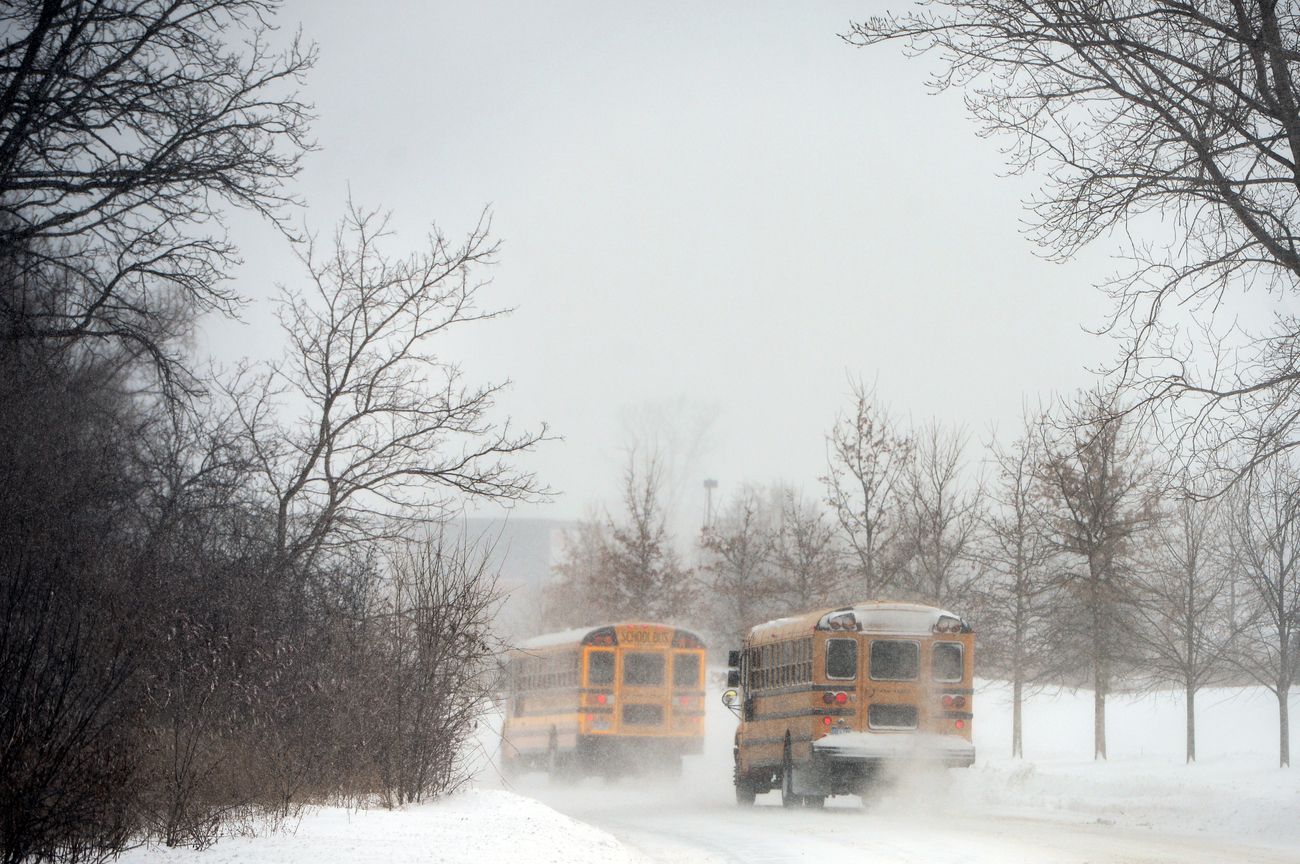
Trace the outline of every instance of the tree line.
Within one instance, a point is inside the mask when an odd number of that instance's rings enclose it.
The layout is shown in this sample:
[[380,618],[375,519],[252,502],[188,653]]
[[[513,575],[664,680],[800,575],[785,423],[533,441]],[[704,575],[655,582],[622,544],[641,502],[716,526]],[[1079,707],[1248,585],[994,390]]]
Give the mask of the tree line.
[[1257,683],[1276,695],[1279,715],[1279,761],[1289,764],[1288,696],[1300,673],[1300,576],[1296,570],[1300,524],[1300,467],[1276,458],[1220,495],[1199,494],[1151,445],[1146,432],[1101,391],[1084,393],[1045,412],[1028,413],[1014,436],[991,439],[980,454],[964,431],[934,421],[913,427],[898,421],[872,392],[858,384],[848,409],[827,433],[827,467],[813,496],[785,487],[740,486],[695,540],[695,566],[684,566],[666,527],[654,458],[640,474],[629,459],[623,511],[581,523],[565,547],[547,608],[547,625],[559,626],[612,618],[645,616],[692,623],[724,646],[737,646],[750,626],[772,618],[860,600],[889,599],[935,604],[965,615],[979,632],[981,675],[1008,680],[1012,694],[1012,754],[1023,755],[1022,705],[1027,688],[1050,685],[1091,688],[1094,695],[1094,752],[1106,758],[1106,698],[1115,691],[1174,687],[1186,698],[1186,759],[1195,761],[1195,695],[1206,686]]
[[[1280,763],[1289,764],[1287,693],[1296,678],[1296,628],[1300,621],[1294,554],[1300,326],[1292,301],[1300,287],[1300,86],[1300,5],[1290,0],[1211,0],[1204,2],[937,0],[903,12],[882,14],[852,23],[841,39],[870,53],[893,45],[933,61],[929,82],[937,95],[957,90],[981,134],[999,137],[1010,171],[1035,176],[1037,188],[1027,202],[1027,233],[1043,254],[1062,261],[1099,242],[1111,247],[1119,270],[1100,285],[1113,304],[1098,333],[1114,339],[1116,358],[1101,370],[1109,397],[1092,397],[1070,411],[1064,451],[1055,436],[1029,436],[999,456],[1002,508],[1018,494],[1004,476],[1023,459],[1044,466],[1029,472],[1057,503],[1047,552],[1068,556],[1070,579],[1035,579],[1018,554],[1032,552],[1005,523],[995,560],[1011,585],[1019,623],[1032,624],[1035,602],[1050,610],[1063,597],[1085,613],[1065,621],[1080,633],[1096,692],[1096,751],[1103,754],[1105,694],[1130,668],[1175,680],[1188,694],[1188,758],[1193,758],[1194,691],[1228,666],[1267,686],[1279,699]],[[1151,493],[1146,449],[1163,451],[1174,494]],[[1263,319],[1242,314],[1241,297],[1262,294]],[[1056,636],[1064,622],[1049,619],[1046,633]],[[1012,660],[1027,649],[1012,639]]]
[[[495,675],[497,592],[486,549],[448,529],[443,518],[461,497],[520,499],[540,491],[532,476],[511,468],[511,457],[543,437],[494,416],[500,385],[473,383],[437,350],[441,334],[497,316],[478,296],[497,249],[487,217],[459,238],[432,228],[423,245],[397,252],[384,214],[354,205],[324,241],[294,234],[292,182],[309,150],[312,108],[297,92],[316,59],[314,47],[274,29],[275,0],[26,0],[0,11],[0,469],[0,861],[96,861],[146,841],[205,847],[225,831],[275,825],[312,801],[403,803],[453,790],[468,779],[467,748]],[[236,208],[265,216],[264,230],[294,247],[302,268],[274,302],[286,351],[274,362],[217,369],[200,363],[191,348],[202,314],[236,314],[246,296],[230,279],[238,253],[223,231],[222,213]]]

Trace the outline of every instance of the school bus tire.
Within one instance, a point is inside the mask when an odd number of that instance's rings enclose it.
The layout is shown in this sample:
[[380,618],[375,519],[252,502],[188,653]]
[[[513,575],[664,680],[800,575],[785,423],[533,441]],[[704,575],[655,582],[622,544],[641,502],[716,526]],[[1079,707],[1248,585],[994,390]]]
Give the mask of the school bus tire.
[[782,763],[781,790],[781,799],[783,808],[793,808],[803,805],[803,796],[794,794],[793,775],[793,767],[792,745],[789,733],[787,733],[784,743]]
[[556,730],[552,729],[548,744],[548,748],[545,762],[548,776],[551,782],[561,782],[571,779],[572,767],[568,756],[559,752],[557,735]]
[[734,762],[733,773],[733,780],[737,805],[750,806],[754,805],[758,790],[756,786],[747,773],[741,770],[739,762],[739,753],[738,748],[733,748],[733,758]]

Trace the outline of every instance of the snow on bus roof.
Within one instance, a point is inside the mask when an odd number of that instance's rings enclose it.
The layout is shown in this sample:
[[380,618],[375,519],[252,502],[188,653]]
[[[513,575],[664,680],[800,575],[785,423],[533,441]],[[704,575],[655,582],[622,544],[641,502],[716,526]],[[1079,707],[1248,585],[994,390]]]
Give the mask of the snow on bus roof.
[[537,649],[572,643],[580,642],[585,636],[599,628],[593,627],[580,627],[558,632],[536,636],[519,643],[516,647],[522,650],[528,650]]
[[864,632],[917,633],[931,633],[941,618],[946,617],[961,620],[959,616],[939,608],[919,604],[903,603],[868,603],[852,606],[854,614],[859,623],[859,629]]
[[793,626],[804,624],[809,631],[813,630],[821,619],[829,615],[852,612],[857,621],[859,632],[906,633],[931,633],[941,618],[946,617],[961,620],[960,616],[939,608],[921,604],[886,601],[872,601],[781,618],[755,626],[750,633],[750,640],[770,639],[785,632]]
[[599,630],[629,626],[652,627],[662,627],[670,630],[683,632],[699,638],[698,634],[693,631],[657,622],[626,622],[580,627],[548,634],[544,634],[527,639],[515,646],[519,650],[535,650],[563,645],[580,643],[586,636]]

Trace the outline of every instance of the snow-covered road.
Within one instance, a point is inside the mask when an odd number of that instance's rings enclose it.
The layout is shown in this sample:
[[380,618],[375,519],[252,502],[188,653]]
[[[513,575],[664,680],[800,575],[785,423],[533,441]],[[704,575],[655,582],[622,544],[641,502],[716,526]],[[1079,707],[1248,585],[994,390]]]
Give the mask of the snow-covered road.
[[624,780],[611,785],[594,778],[569,786],[553,785],[541,774],[518,778],[511,788],[608,833],[654,862],[861,862],[875,864],[949,862],[1004,864],[1109,864],[1115,862],[1210,864],[1245,862],[1300,864],[1300,774],[1276,767],[1274,710],[1267,695],[1245,691],[1206,692],[1202,710],[1202,761],[1190,767],[1181,760],[1181,704],[1161,697],[1115,698],[1110,714],[1114,744],[1111,762],[1093,762],[1090,750],[1090,693],[1038,694],[1027,708],[1027,743],[1039,758],[1028,761],[1005,758],[1007,712],[1001,685],[984,683],[978,694],[983,714],[975,739],[982,752],[975,768],[909,775],[896,781],[863,807],[856,797],[830,798],[824,811],[782,809],[776,793],[761,797],[753,809],[735,805],[730,784],[730,740],[735,721],[723,710],[710,713],[705,754],[687,759],[681,781]]
[[529,778],[516,788],[572,817],[605,830],[652,861],[688,864],[867,861],[877,864],[925,864],[954,861],[1000,864],[1097,864],[1101,862],[1149,862],[1294,864],[1300,861],[1300,849],[1269,843],[1269,838],[1230,838],[1206,835],[1191,825],[1185,834],[1079,820],[1069,815],[1053,818],[1002,813],[947,815],[918,808],[908,813],[897,801],[860,807],[856,798],[833,799],[824,811],[782,810],[776,795],[765,796],[755,808],[741,808],[717,798],[698,786],[631,783],[608,787],[595,780],[569,789],[550,786],[542,778]]

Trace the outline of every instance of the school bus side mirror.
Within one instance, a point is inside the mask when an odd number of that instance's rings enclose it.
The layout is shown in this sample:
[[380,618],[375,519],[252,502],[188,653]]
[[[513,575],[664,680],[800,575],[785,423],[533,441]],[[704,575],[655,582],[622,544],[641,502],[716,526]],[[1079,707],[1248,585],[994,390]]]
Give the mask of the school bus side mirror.
[[738,650],[729,650],[728,655],[728,667],[733,669],[740,667],[741,657],[741,652]]
[[740,671],[737,669],[729,669],[727,676],[727,686],[731,688],[738,687],[740,684]]
[[734,707],[738,698],[738,692],[734,689],[727,689],[722,695],[722,703],[729,708]]

